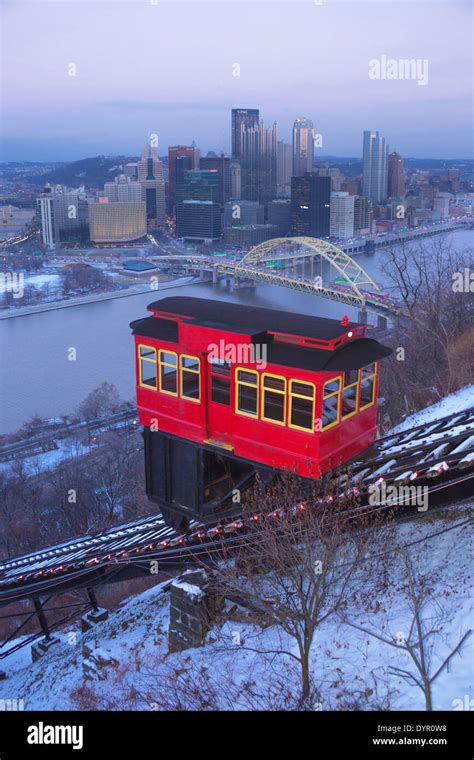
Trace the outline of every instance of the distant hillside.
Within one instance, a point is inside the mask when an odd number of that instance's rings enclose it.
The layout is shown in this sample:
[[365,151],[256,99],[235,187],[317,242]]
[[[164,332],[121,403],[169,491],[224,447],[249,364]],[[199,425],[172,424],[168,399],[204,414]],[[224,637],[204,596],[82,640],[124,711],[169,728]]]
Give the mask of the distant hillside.
[[36,175],[31,177],[31,182],[42,185],[48,182],[52,184],[63,184],[70,187],[77,187],[84,184],[88,188],[103,188],[104,182],[111,180],[119,173],[121,169],[126,163],[139,160],[137,157],[117,156],[98,156],[84,159],[60,166],[51,171],[39,176]]

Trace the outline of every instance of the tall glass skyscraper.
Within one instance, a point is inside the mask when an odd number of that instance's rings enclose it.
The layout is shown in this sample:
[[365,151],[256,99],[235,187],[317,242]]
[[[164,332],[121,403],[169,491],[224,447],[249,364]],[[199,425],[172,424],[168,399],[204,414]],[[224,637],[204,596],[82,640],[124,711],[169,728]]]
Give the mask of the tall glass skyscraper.
[[261,121],[258,125],[253,126],[241,125],[241,154],[240,158],[241,172],[241,199],[256,201],[264,205],[277,196],[277,126],[275,122],[271,128],[266,128]]
[[313,122],[305,118],[295,120],[293,128],[293,177],[302,177],[307,172],[311,172],[313,168],[314,140],[314,129]]
[[241,156],[242,149],[241,142],[241,136],[242,126],[249,127],[254,127],[259,125],[259,109],[251,109],[237,108],[232,110],[231,121],[232,157],[233,158],[238,160]]
[[379,203],[387,198],[388,192],[387,186],[388,178],[388,145],[385,141],[385,138],[379,136],[379,132],[364,131],[363,136],[363,172],[362,195],[368,198],[374,202]]

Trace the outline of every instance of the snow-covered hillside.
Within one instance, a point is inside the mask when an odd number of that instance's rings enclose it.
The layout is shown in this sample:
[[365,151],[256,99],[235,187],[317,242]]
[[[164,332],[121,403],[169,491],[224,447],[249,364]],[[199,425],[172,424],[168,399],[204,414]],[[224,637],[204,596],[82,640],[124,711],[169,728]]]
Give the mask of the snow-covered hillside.
[[[272,628],[264,630],[242,623],[230,622],[208,634],[205,646],[168,655],[169,595],[161,584],[128,600],[109,619],[81,636],[78,623],[60,634],[61,641],[40,661],[32,665],[29,646],[2,663],[8,677],[0,683],[0,700],[24,699],[24,709],[149,709],[192,708],[253,709],[257,705],[275,709],[288,707],[288,692],[297,692],[298,669],[289,656],[280,654],[283,650],[294,651],[296,646],[282,633]],[[320,690],[320,709],[425,709],[422,691],[399,676],[387,673],[389,667],[413,669],[408,655],[331,617],[320,626],[312,648],[312,675]],[[434,671],[472,626],[471,577],[471,540],[467,523],[467,505],[450,512],[448,516],[423,518],[422,522],[400,524],[396,529],[396,538],[408,547],[418,570],[435,583],[435,599],[447,607],[446,636],[441,636],[433,652]],[[371,578],[376,578],[377,564],[368,574],[368,601],[351,611],[353,621],[364,626],[371,621],[381,625],[385,619],[395,635],[406,632],[410,624],[409,606],[401,591],[402,581],[394,561],[386,594],[372,598]],[[469,636],[462,647],[436,681],[433,688],[434,708],[452,710],[467,702],[472,692],[473,637]],[[83,665],[90,674],[90,653],[99,664],[96,677],[83,681]]]
[[390,432],[398,432],[424,424],[458,412],[461,412],[474,406],[474,385],[469,385],[445,397],[438,402],[408,416],[397,426]]

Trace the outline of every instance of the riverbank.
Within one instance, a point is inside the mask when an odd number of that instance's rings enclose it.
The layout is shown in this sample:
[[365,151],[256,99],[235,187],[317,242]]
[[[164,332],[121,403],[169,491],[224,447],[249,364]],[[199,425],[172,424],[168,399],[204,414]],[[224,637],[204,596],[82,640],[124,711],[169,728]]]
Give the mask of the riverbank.
[[10,309],[4,313],[0,313],[0,320],[10,319],[18,317],[84,305],[102,301],[106,301],[154,292],[161,292],[168,289],[203,282],[200,278],[193,276],[191,277],[181,277],[165,283],[157,288],[133,286],[125,290],[99,294],[82,296],[66,300],[56,301],[19,308]]

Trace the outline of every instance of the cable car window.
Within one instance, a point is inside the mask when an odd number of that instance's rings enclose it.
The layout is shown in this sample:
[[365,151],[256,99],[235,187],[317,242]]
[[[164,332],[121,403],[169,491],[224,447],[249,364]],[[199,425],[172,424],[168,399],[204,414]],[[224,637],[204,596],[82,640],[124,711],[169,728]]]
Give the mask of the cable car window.
[[183,355],[180,357],[181,371],[181,396],[186,399],[192,400],[198,402],[200,401],[200,363],[198,357]]
[[358,370],[350,370],[344,372],[344,387],[348,387],[358,382]]
[[366,366],[361,369],[361,377],[362,379],[371,375],[375,374],[375,366],[376,368],[375,362],[371,364]]
[[286,379],[283,377],[264,374],[262,377],[262,419],[278,424],[285,425],[286,401]]
[[340,390],[340,378],[335,378],[332,380],[327,381],[324,385],[324,396],[326,396],[330,394],[330,393],[337,392]]
[[344,387],[342,393],[342,403],[341,416],[343,420],[348,418],[357,413],[358,394],[359,384],[358,386],[359,374],[359,370],[350,370],[345,372],[344,373]]
[[365,409],[373,404],[375,399],[375,386],[376,364],[372,364],[362,368],[360,372],[361,376],[359,406],[359,410]]
[[211,380],[211,395],[212,401],[222,404],[228,405],[230,402],[230,378],[226,377],[221,377],[217,375],[212,375]]
[[177,353],[160,350],[159,355],[159,391],[172,395],[177,395],[178,391],[177,357]]
[[341,383],[340,378],[335,378],[326,382],[323,387],[322,420],[322,430],[328,429],[339,423],[340,405],[340,389]]
[[216,357],[210,358],[211,370],[211,400],[218,403],[226,405],[230,405],[230,388],[231,364],[223,359]]
[[314,430],[314,417],[315,385],[294,380],[290,380],[289,397],[290,401],[289,422],[289,426],[295,428],[313,432]]
[[139,385],[157,390],[156,354],[156,349],[152,347],[140,345],[139,348]]
[[211,358],[210,361],[212,374],[216,373],[220,375],[230,377],[231,371],[231,364],[223,359],[217,358]]
[[251,370],[236,369],[236,413],[254,417],[258,417],[258,372]]

